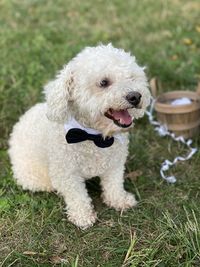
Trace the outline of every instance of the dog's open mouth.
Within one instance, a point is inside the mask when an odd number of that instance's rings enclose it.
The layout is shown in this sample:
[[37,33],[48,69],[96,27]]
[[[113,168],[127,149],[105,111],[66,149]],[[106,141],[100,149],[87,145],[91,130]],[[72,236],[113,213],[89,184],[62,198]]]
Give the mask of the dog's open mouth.
[[125,128],[129,127],[132,123],[132,118],[127,109],[119,110],[115,110],[111,108],[107,111],[106,111],[104,115],[108,118],[112,120],[113,120],[113,121],[116,125],[120,127]]

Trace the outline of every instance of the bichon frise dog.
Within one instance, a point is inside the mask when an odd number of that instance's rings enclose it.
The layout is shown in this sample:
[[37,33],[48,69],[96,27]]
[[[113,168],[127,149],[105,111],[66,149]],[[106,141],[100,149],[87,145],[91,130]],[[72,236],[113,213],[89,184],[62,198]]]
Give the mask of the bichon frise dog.
[[14,176],[19,184],[25,189],[33,191],[48,191],[55,190],[65,198],[68,219],[79,227],[84,229],[93,225],[97,217],[85,186],[85,180],[98,175],[101,181],[103,201],[109,206],[119,210],[123,210],[135,206],[136,202],[134,195],[125,191],[123,186],[124,180],[123,176],[125,163],[128,152],[128,131],[133,125],[133,120],[143,116],[146,108],[149,104],[150,98],[147,81],[143,68],[137,65],[134,57],[120,49],[115,48],[110,44],[93,47],[87,47],[68,63],[59,73],[56,78],[45,86],[44,91],[46,98],[46,102],[37,104],[25,113],[14,127],[10,140],[9,154],[11,159]]

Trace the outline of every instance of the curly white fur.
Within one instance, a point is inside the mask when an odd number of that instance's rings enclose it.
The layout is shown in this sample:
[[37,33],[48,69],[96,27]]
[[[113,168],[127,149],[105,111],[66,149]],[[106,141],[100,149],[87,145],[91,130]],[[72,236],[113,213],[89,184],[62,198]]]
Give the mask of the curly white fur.
[[[23,115],[15,126],[11,135],[9,153],[11,159],[14,175],[20,185],[25,189],[36,191],[48,191],[55,190],[64,197],[66,203],[68,219],[81,228],[86,228],[92,225],[97,218],[85,186],[85,180],[98,175],[101,181],[103,201],[108,205],[118,210],[128,208],[137,204],[133,195],[125,191],[123,185],[124,166],[128,152],[128,131],[118,126],[110,119],[103,115],[110,108],[115,110],[128,109],[131,116],[135,119],[143,116],[145,109],[149,103],[150,95],[145,74],[142,67],[138,66],[134,57],[120,49],[115,48],[110,44],[106,46],[87,47],[73,59],[60,71],[55,80],[48,83],[45,87],[46,102],[35,105]],[[67,144],[65,138],[64,123],[68,121],[73,116],[81,125],[101,131],[104,136],[110,136],[114,134],[121,134],[126,142],[122,145],[117,138],[110,148],[99,148],[90,141],[74,144]],[[129,107],[125,96],[132,91],[138,91],[142,96],[140,109]],[[110,80],[109,88],[102,88],[98,85],[105,77]]]

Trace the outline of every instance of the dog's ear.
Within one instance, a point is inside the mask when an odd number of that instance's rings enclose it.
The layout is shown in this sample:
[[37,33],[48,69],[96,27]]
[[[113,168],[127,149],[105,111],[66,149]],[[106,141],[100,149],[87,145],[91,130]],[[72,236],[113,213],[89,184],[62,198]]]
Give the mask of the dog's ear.
[[74,85],[72,72],[70,67],[69,64],[64,67],[64,69],[60,71],[55,80],[51,81],[44,87],[44,91],[47,104],[47,116],[49,120],[56,121],[62,123],[66,121],[70,115],[69,104],[70,98],[70,94],[73,89]]

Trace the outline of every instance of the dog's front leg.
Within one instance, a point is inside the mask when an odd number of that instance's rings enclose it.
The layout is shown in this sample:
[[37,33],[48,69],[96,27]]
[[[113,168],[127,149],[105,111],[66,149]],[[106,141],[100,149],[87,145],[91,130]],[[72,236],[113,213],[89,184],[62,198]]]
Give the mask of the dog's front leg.
[[66,179],[59,182],[59,180],[54,181],[53,185],[56,190],[63,196],[66,204],[67,214],[68,219],[77,226],[81,228],[81,229],[85,229],[93,225],[96,220],[97,217],[95,212],[93,208],[92,201],[87,192],[84,179],[74,174],[69,174]]
[[103,193],[102,194],[103,200],[107,205],[116,209],[117,210],[124,210],[132,207],[136,205],[138,203],[135,199],[134,195],[124,190],[124,176],[123,178],[124,173],[124,166],[122,167],[114,168],[105,173],[105,175],[101,177],[101,181],[102,189]]

